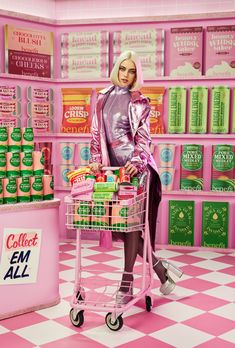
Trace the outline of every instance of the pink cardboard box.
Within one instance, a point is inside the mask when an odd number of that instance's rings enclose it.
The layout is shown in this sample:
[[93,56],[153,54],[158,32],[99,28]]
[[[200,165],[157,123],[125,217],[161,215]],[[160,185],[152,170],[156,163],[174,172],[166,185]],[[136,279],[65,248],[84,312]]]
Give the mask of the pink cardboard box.
[[206,45],[205,68],[205,75],[210,76],[235,76],[235,25],[231,25],[227,26],[211,26],[207,27],[206,32]]
[[169,76],[198,76],[202,75],[202,54],[203,32],[203,27],[184,27],[182,28],[171,28],[170,32],[169,63]]

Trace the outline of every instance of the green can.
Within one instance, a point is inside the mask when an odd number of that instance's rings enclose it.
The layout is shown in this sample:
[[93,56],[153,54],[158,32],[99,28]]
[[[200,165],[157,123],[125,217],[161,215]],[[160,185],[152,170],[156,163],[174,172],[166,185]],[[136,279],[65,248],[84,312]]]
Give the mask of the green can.
[[33,152],[34,150],[34,135],[33,128],[31,127],[24,127],[26,128],[22,128],[22,151],[25,152]]
[[0,178],[5,178],[6,176],[6,154],[4,153],[0,153]]
[[227,86],[214,86],[212,89],[211,98],[210,121],[210,132],[213,133],[223,133],[225,134],[229,132],[229,122],[230,100],[230,88]]
[[28,177],[20,177],[18,178],[17,179],[17,202],[22,203],[30,202],[30,178]]
[[207,125],[208,103],[208,88],[206,87],[200,86],[190,87],[190,97],[189,118],[189,133],[206,133],[207,131]]
[[8,151],[11,152],[21,152],[21,142],[22,138],[21,129],[20,127],[9,127],[8,130]]
[[8,178],[6,178],[2,179],[3,185],[3,203],[6,204],[13,204],[17,203],[17,189],[16,178],[12,177]]
[[42,201],[43,199],[43,185],[42,176],[34,176],[30,177],[30,185],[31,201]]
[[170,87],[168,93],[168,133],[185,133],[186,127],[186,88],[184,87]]
[[0,153],[6,153],[8,150],[8,135],[7,128],[5,127],[0,127]]

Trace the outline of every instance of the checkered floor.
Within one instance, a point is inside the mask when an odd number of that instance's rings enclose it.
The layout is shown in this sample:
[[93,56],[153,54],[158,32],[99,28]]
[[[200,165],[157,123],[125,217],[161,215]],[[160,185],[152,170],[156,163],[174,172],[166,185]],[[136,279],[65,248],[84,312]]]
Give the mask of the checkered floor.
[[[153,291],[154,305],[151,312],[146,312],[144,300],[140,301],[123,315],[124,325],[120,331],[114,332],[108,329],[104,321],[106,313],[84,311],[85,322],[81,328],[77,328],[72,325],[69,318],[70,302],[73,289],[75,258],[75,243],[60,243],[60,286],[61,302],[56,306],[0,321],[0,348],[26,348],[31,347],[60,348],[94,348],[108,347],[131,348],[145,346],[149,348],[168,348],[172,347],[183,348],[199,347],[204,348],[224,348],[235,347],[235,252],[218,252],[202,250],[162,249],[158,250],[157,256],[170,259],[184,270],[184,275],[178,282],[174,293],[165,297],[161,296],[158,289],[160,283],[156,278]],[[104,284],[106,280],[110,280],[117,269],[121,269],[123,264],[122,243],[115,243],[111,251],[99,248],[93,241],[83,243],[83,266],[91,269],[98,265],[101,272],[95,275],[90,272],[86,272],[86,291],[96,278]],[[140,260],[137,261],[137,269],[140,264]]]

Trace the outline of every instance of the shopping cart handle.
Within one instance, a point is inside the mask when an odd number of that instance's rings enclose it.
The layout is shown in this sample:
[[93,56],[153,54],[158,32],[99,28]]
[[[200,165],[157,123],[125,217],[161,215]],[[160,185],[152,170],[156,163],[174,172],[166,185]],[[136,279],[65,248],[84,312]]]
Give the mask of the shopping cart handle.
[[106,166],[101,168],[103,169],[101,170],[105,171],[110,170],[115,171],[113,170],[118,170],[121,168],[119,167]]

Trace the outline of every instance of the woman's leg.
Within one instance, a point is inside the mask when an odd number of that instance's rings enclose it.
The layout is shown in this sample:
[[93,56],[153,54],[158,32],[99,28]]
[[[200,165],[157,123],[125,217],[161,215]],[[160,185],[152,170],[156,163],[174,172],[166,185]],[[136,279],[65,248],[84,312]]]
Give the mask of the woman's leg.
[[133,270],[138,251],[139,242],[140,236],[140,232],[132,232],[128,233],[123,233],[124,247],[124,272],[122,278],[120,289],[120,291],[127,292],[130,288],[132,286],[133,278]]

